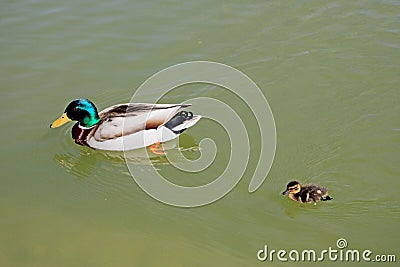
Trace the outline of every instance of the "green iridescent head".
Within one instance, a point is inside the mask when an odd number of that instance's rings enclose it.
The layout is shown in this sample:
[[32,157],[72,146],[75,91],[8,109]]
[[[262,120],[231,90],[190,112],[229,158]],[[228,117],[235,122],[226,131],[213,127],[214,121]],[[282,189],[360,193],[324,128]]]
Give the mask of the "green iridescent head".
[[100,119],[98,115],[97,109],[93,103],[87,99],[82,98],[71,101],[65,110],[64,114],[50,125],[51,128],[55,128],[60,126],[72,120],[78,121],[80,126],[89,128],[99,123]]

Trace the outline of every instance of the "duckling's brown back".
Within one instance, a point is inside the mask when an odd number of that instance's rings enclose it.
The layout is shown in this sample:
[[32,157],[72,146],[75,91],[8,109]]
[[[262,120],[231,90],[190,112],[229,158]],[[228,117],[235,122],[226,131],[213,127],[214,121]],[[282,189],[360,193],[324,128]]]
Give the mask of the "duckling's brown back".
[[320,200],[321,200],[321,198],[327,195],[328,191],[328,189],[317,185],[311,184],[306,184],[308,185],[303,185],[301,192],[301,196],[302,202],[308,202],[306,203],[312,202],[316,202]]

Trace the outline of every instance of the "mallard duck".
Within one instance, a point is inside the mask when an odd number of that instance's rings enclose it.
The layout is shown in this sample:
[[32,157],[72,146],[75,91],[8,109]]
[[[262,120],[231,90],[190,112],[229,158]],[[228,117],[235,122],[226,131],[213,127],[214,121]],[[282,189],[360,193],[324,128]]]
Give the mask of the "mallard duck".
[[315,203],[321,200],[325,201],[333,199],[328,195],[328,189],[314,184],[310,184],[302,185],[297,181],[292,181],[287,184],[287,189],[283,192],[281,193],[284,195],[288,194],[289,198],[296,201],[304,203]]
[[131,150],[165,142],[176,138],[184,131],[198,122],[201,117],[200,115],[192,115],[194,113],[180,110],[190,106],[190,104],[159,104],[131,103],[115,105],[98,112],[96,107],[90,100],[81,98],[70,102],[61,116],[50,125],[50,128],[56,128],[70,121],[77,121],[72,130],[72,137],[77,144],[87,146],[95,149],[115,151]]

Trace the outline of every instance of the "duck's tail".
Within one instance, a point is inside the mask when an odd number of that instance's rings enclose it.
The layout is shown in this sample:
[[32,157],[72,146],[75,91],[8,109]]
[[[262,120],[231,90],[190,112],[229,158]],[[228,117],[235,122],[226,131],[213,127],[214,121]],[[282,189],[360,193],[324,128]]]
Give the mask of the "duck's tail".
[[328,195],[329,196],[322,197],[321,200],[324,201],[332,200],[333,198]]
[[181,133],[198,122],[200,120],[201,116],[199,115],[195,115],[191,112],[184,111],[180,111],[166,123],[165,122],[164,126],[169,129],[176,134],[180,134]]

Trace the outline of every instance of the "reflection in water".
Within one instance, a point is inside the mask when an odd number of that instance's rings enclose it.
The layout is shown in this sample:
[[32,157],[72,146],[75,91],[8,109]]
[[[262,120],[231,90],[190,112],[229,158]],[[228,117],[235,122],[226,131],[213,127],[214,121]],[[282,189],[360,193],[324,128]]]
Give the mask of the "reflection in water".
[[78,151],[78,154],[74,153],[67,152],[63,154],[57,154],[54,156],[54,160],[68,172],[79,178],[83,178],[88,176],[93,173],[93,171],[97,168],[98,164],[101,160],[102,155],[96,151],[90,151],[86,148],[82,148],[82,150]]
[[[128,173],[125,163],[126,158],[132,164],[144,167],[150,163],[153,166],[170,164],[166,156],[162,155],[155,155],[146,148],[129,151],[125,153],[117,151],[108,151],[94,150],[87,147],[82,147],[76,146],[73,148],[69,147],[64,154],[59,153],[54,155],[54,161],[68,172],[79,178],[84,178],[96,174],[102,176],[106,170],[109,174],[119,170],[119,172]],[[165,152],[172,156],[181,152],[189,159],[193,159],[198,158],[200,154],[199,149],[199,145],[194,138],[186,134],[182,134],[178,140],[173,140],[162,145]],[[110,164],[115,168],[110,168]],[[171,157],[175,159],[179,157]]]

